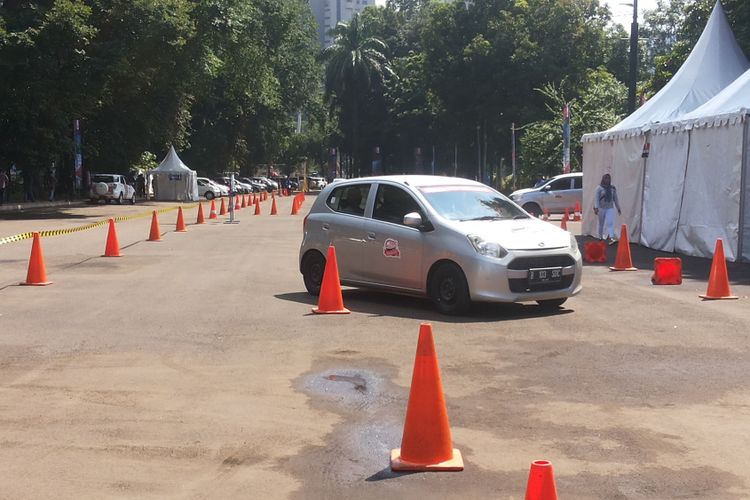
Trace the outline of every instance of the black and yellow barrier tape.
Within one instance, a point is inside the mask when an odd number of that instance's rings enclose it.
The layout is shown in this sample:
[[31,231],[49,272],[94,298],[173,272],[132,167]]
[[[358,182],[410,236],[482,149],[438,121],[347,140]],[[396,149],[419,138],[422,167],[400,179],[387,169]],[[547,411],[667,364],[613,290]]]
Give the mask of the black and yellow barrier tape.
[[[108,224],[109,218],[99,221],[72,228],[47,230],[38,231],[41,237],[64,235],[73,233],[97,228]],[[33,238],[34,232],[27,232],[0,238],[0,246],[2,245]],[[116,222],[122,222],[152,216],[152,211],[148,211],[137,214],[112,217]],[[177,210],[180,206],[173,206],[156,210],[158,214],[164,213]],[[181,205],[184,209],[197,207],[199,203],[194,203],[187,205]]]

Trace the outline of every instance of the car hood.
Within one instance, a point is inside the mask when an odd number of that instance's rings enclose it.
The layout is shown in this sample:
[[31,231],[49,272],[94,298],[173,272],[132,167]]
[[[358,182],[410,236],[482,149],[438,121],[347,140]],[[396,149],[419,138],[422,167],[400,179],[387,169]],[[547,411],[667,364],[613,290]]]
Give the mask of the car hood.
[[508,250],[537,250],[559,248],[567,248],[570,244],[570,233],[559,228],[547,222],[531,218],[529,219],[489,221],[476,221],[454,222],[453,227],[467,235],[475,235],[489,241],[498,243]]
[[525,189],[520,189],[515,191],[510,194],[510,197],[521,196],[521,195],[537,190],[534,188],[523,188]]

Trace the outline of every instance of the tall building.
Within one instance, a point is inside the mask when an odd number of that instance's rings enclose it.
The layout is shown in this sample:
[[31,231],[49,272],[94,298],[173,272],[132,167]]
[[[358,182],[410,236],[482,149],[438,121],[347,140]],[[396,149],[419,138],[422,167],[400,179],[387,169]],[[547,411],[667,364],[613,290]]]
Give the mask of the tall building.
[[319,28],[319,37],[322,47],[328,47],[333,42],[333,38],[329,35],[329,31],[335,27],[338,22],[350,20],[354,14],[363,10],[366,6],[375,5],[375,0],[309,0],[311,8],[318,22]]

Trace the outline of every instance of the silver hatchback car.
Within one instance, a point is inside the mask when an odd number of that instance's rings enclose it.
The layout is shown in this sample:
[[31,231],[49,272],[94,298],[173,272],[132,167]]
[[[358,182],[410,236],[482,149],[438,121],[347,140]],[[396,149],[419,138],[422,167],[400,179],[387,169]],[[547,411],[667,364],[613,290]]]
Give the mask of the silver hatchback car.
[[316,296],[320,290],[328,245],[335,246],[341,282],[345,285],[372,288],[431,298],[439,310],[446,314],[462,314],[468,310],[472,301],[497,302],[535,302],[544,307],[556,308],[581,290],[582,259],[574,236],[550,223],[535,219],[502,194],[480,183],[460,178],[429,176],[383,176],[344,180],[328,185],[318,196],[304,222],[304,235],[299,254],[300,269],[308,292]]

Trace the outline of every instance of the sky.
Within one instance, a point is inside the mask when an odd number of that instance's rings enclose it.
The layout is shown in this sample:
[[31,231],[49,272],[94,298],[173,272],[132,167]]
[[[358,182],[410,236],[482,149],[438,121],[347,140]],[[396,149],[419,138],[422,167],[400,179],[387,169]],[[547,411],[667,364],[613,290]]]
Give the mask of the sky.
[[[630,32],[630,24],[632,20],[632,0],[629,2],[626,0],[619,1],[619,0],[610,1],[606,0],[602,3],[608,4],[613,13],[614,21],[623,25],[626,31]],[[656,6],[657,0],[638,0],[639,20],[640,24],[643,20],[642,12],[645,10],[653,10]],[[387,0],[376,0],[376,5],[384,5]],[[630,5],[622,5],[626,3],[630,3]]]

